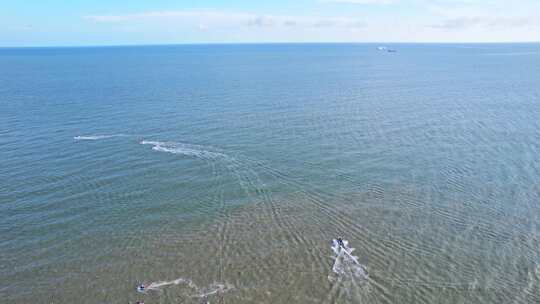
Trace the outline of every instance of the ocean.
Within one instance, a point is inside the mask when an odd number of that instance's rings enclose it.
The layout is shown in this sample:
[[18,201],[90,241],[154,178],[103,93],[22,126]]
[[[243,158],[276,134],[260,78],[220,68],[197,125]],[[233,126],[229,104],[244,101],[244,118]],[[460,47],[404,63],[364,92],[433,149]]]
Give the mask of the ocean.
[[[392,44],[393,54],[373,44],[262,44],[55,48],[0,48],[0,294],[4,303],[291,303],[540,303],[540,44]],[[338,236],[347,241],[351,250],[331,245]],[[143,293],[136,290],[141,283],[147,288]]]

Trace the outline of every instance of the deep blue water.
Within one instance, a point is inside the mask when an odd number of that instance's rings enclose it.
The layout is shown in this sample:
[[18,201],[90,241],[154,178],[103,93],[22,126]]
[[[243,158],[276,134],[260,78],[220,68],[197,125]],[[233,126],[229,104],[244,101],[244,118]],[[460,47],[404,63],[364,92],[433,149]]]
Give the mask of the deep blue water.
[[[381,52],[372,44],[286,44],[282,45],[207,45],[82,48],[0,48],[0,293],[8,303],[123,303],[143,299],[149,303],[201,302],[189,287],[174,284],[155,294],[139,295],[133,289],[137,283],[183,278],[198,282],[197,293],[216,282],[233,290],[212,295],[227,303],[530,303],[540,300],[540,44],[392,44],[397,53]],[[354,278],[328,280],[332,267],[328,241],[339,235],[348,239],[370,274],[368,282],[354,282]]]

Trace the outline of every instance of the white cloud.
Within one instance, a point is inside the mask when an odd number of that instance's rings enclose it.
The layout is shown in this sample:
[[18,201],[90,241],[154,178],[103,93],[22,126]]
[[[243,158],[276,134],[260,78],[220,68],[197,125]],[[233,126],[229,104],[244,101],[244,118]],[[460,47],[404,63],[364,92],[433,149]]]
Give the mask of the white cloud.
[[265,15],[237,12],[213,11],[156,11],[133,14],[103,15],[93,15],[85,16],[84,19],[97,23],[111,23],[115,24],[138,23],[144,23],[156,25],[163,23],[182,25],[195,24],[199,25],[204,24],[205,29],[212,27],[248,27],[257,28],[294,27],[322,27],[355,28],[365,26],[366,23],[362,20],[346,17],[333,17],[299,16],[273,15]]
[[343,14],[322,16],[312,15],[287,15],[211,10],[189,10],[151,11],[132,14],[94,15],[84,17],[88,26],[97,28],[112,35],[117,29],[130,28],[134,34],[137,30],[141,37],[154,43],[197,42],[371,42],[384,41],[407,42],[459,42],[532,41],[540,39],[540,10],[526,10],[513,7],[505,10],[497,2],[491,6],[481,6],[478,1],[456,0],[395,0],[396,4],[415,3],[414,14],[406,15],[388,6],[374,14],[358,10],[347,9],[347,18]]
[[433,3],[426,4],[426,8],[431,16],[431,22],[425,26],[442,33],[454,34],[456,37],[473,36],[477,36],[479,40],[488,37],[502,37],[498,39],[489,38],[493,41],[515,41],[525,40],[532,41],[540,39],[540,2],[532,2],[528,0],[521,0],[510,3],[505,1],[497,0],[439,0]]
[[522,17],[513,18],[503,17],[458,17],[460,18],[447,19],[441,23],[432,25],[432,27],[441,29],[452,30],[459,30],[468,29],[474,27],[497,29],[506,29],[520,27],[525,27],[529,26],[534,25],[533,20],[528,18]]
[[276,25],[276,19],[275,21],[272,17],[264,16],[258,16],[248,21],[248,25],[250,26],[263,27],[271,27]]
[[209,11],[150,11],[152,12],[147,12],[132,14],[104,15],[93,15],[85,16],[84,19],[101,23],[117,23],[134,21],[157,20],[178,20],[176,21],[195,19],[210,19],[216,21],[231,21],[245,18],[252,15],[237,13],[228,13]]

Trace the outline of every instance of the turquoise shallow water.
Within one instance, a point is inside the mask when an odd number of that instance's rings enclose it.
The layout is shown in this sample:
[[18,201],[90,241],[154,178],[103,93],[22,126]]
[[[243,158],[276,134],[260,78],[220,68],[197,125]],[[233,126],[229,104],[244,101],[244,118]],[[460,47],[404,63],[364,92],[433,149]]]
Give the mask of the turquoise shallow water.
[[[81,48],[0,49],[0,294],[7,303],[124,303],[142,300],[146,303],[318,303],[534,303],[540,301],[540,85],[540,44],[451,45],[393,45],[397,53],[378,52],[377,45],[307,45],[236,45]],[[348,240],[369,274],[367,280],[331,272],[334,260],[329,241],[339,235]],[[181,279],[143,295],[135,291],[136,284]]]

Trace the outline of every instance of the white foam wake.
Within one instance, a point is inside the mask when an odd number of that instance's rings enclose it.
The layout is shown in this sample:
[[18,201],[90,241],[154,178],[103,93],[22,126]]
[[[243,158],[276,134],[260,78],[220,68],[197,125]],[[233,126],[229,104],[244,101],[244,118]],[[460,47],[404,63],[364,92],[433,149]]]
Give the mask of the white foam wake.
[[228,158],[225,154],[211,151],[207,148],[202,146],[190,144],[173,142],[147,141],[145,140],[140,142],[140,144],[145,145],[153,145],[152,149],[156,151],[182,155],[194,157],[202,159],[209,160],[221,158]]
[[368,279],[368,273],[365,266],[358,261],[358,257],[355,256],[351,253],[356,249],[349,247],[349,243],[347,240],[343,240],[343,246],[340,245],[337,240],[334,239],[331,248],[334,254],[334,263],[332,269],[333,274],[329,275],[329,280],[334,281],[337,279],[366,280]]
[[189,279],[180,278],[170,281],[163,281],[153,282],[146,286],[146,290],[153,291],[159,291],[164,287],[172,285],[176,285],[185,284],[189,287],[192,288],[197,288],[196,285]]
[[234,289],[234,286],[228,284],[224,284],[214,283],[207,287],[203,288],[197,290],[197,294],[191,296],[191,297],[196,298],[206,298],[213,295],[225,293]]
[[96,140],[107,139],[112,138],[126,136],[123,134],[114,134],[110,135],[88,135],[76,136],[75,135],[74,140]]
[[213,295],[226,293],[234,289],[234,286],[228,284],[214,283],[206,287],[199,288],[191,279],[179,278],[174,280],[168,281],[158,281],[145,285],[144,290],[137,289],[139,292],[144,293],[152,291],[159,292],[163,290],[163,288],[174,285],[185,285],[195,293],[188,296],[194,298],[206,298]]

